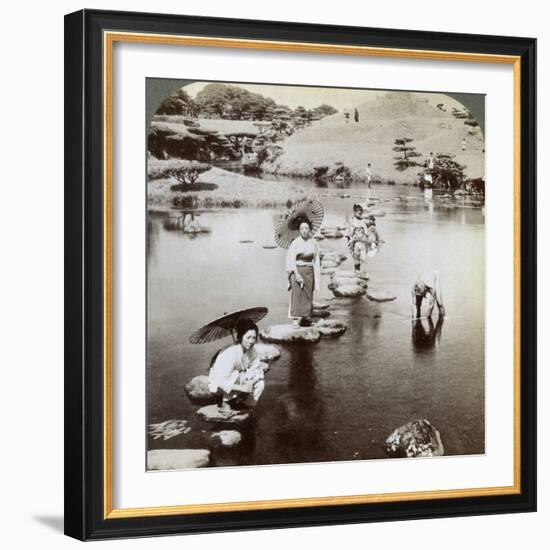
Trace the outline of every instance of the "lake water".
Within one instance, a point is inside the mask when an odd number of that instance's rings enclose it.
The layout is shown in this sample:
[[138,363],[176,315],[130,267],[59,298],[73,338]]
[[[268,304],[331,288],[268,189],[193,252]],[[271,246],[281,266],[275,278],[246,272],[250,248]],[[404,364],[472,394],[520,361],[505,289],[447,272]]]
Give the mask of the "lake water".
[[[266,389],[255,411],[253,422],[243,431],[244,443],[235,450],[213,451],[212,465],[252,465],[385,458],[384,441],[395,428],[415,419],[427,418],[439,429],[447,455],[484,453],[484,432],[485,246],[483,209],[461,201],[426,195],[417,188],[405,186],[375,186],[370,194],[380,199],[377,208],[387,215],[377,218],[377,227],[385,244],[368,265],[371,286],[391,291],[398,299],[379,304],[365,299],[335,299],[326,287],[330,276],[323,276],[321,299],[331,299],[331,319],[343,319],[349,326],[343,337],[306,346],[280,346],[282,354],[266,376]],[[265,305],[270,311],[259,327],[287,322],[288,298],[283,249],[263,249],[264,245],[273,245],[273,227],[280,210],[229,209],[197,212],[199,222],[212,232],[193,237],[165,228],[170,211],[149,211],[148,258],[148,340],[147,407],[149,424],[171,419],[191,420],[192,432],[167,440],[148,438],[148,448],[205,448],[211,427],[194,419],[195,406],[187,397],[183,386],[194,376],[207,373],[212,354],[232,342],[230,338],[203,345],[190,345],[189,337],[200,325],[231,310]],[[441,323],[433,322],[411,323],[411,287],[417,273],[438,268],[448,317]],[[342,189],[315,189],[326,210],[326,225],[344,224],[355,201],[365,192],[352,186],[341,199]],[[326,240],[318,245],[346,253],[345,239]],[[349,258],[341,267],[352,269]]]

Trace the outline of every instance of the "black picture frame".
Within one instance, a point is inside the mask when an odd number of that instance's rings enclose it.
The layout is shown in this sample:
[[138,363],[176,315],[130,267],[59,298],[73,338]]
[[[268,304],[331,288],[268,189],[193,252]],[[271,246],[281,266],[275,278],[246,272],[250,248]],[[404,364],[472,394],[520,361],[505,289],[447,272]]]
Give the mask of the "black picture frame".
[[[536,329],[537,325],[536,248],[536,39],[528,38],[459,34],[244,20],[157,14],[84,10],[65,16],[65,533],[81,540],[320,525],[536,511]],[[321,44],[424,51],[515,56],[520,68],[519,199],[520,226],[519,259],[520,293],[519,326],[520,338],[519,417],[521,437],[519,451],[520,464],[519,491],[514,494],[329,505],[134,517],[111,517],[106,513],[104,407],[106,397],[104,381],[105,309],[104,135],[103,114],[104,86],[104,32],[111,31]]]

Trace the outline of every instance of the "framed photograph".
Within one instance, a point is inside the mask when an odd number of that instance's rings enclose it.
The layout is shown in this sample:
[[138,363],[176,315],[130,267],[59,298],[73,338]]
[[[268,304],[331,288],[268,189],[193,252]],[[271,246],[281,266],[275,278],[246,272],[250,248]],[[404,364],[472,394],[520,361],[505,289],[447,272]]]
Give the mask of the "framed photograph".
[[530,511],[536,509],[536,380],[535,39],[86,10],[65,17],[65,342],[65,531],[82,540]]

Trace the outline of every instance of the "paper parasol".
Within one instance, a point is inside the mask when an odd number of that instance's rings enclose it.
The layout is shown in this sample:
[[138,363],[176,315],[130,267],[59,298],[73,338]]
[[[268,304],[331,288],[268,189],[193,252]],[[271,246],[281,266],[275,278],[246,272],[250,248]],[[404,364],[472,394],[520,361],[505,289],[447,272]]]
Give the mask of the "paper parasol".
[[205,324],[191,335],[189,339],[190,343],[195,344],[199,344],[211,342],[233,334],[237,324],[240,319],[249,319],[257,323],[267,315],[268,311],[267,307],[257,307],[236,311],[222,316]]
[[299,236],[299,225],[306,217],[312,225],[312,234],[315,234],[319,229],[323,221],[324,215],[324,210],[323,206],[319,201],[312,199],[307,199],[299,202],[289,209],[283,217],[276,223],[275,232],[275,240],[280,247],[284,248],[288,248],[293,240]]

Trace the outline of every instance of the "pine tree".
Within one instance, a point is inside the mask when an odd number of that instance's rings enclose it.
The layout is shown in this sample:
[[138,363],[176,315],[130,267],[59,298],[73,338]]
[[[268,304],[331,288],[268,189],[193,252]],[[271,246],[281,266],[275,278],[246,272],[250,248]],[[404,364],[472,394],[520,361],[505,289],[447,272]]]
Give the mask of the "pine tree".
[[415,161],[411,159],[421,156],[420,153],[416,152],[416,147],[408,144],[414,142],[412,138],[402,137],[404,138],[397,138],[394,142],[393,150],[402,154],[402,156],[394,157],[395,162],[394,165],[398,171],[403,171],[409,167],[418,166],[420,165]]

